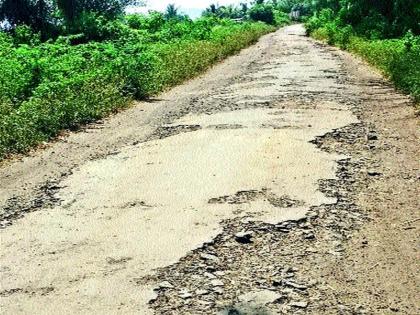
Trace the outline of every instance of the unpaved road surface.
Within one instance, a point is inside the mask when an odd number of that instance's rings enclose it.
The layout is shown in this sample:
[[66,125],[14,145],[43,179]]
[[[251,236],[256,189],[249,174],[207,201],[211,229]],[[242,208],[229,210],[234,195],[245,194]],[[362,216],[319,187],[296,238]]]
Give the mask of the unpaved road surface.
[[148,102],[138,103],[128,110],[74,133],[64,135],[55,142],[23,158],[5,163],[0,169],[1,247],[0,259],[1,281],[0,293],[2,314],[356,314],[419,314],[419,197],[419,126],[408,98],[398,93],[383,79],[354,57],[304,37],[303,26],[294,25],[265,36],[254,46],[216,66],[205,74]]

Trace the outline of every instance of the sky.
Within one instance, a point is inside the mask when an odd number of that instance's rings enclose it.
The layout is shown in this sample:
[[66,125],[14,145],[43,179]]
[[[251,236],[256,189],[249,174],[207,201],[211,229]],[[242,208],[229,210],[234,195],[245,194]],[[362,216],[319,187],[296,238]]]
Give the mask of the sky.
[[[140,9],[135,11],[143,12],[147,12],[147,10],[153,10],[164,11],[168,4],[174,3],[178,7],[180,11],[189,15],[193,18],[200,16],[201,12],[211,4],[216,3],[220,5],[237,4],[241,2],[247,2],[243,0],[148,0],[148,5],[146,9]],[[135,10],[131,9],[128,11],[132,12]]]

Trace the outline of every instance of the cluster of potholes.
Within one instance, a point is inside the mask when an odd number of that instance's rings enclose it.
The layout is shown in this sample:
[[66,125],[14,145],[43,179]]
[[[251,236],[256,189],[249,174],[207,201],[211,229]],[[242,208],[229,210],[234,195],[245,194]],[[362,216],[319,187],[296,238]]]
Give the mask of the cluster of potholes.
[[[189,253],[176,264],[160,269],[152,276],[135,280],[138,284],[151,283],[160,283],[156,289],[157,298],[150,302],[150,306],[159,314],[207,314],[211,313],[232,315],[239,314],[245,315],[293,313],[297,314],[325,312],[333,307],[343,314],[364,313],[369,312],[359,306],[341,304],[324,297],[334,295],[333,290],[319,276],[319,271],[330,259],[339,259],[343,254],[345,241],[368,219],[367,214],[357,207],[355,200],[356,194],[367,185],[367,181],[378,175],[368,171],[375,165],[371,160],[357,157],[357,152],[374,147],[377,136],[372,127],[360,123],[350,125],[314,139],[312,143],[322,150],[330,153],[351,154],[352,158],[344,159],[338,162],[337,180],[321,180],[319,184],[320,190],[326,195],[337,199],[337,203],[312,207],[303,220],[283,222],[275,225],[259,222],[243,222],[239,218],[222,222],[223,232],[200,248]],[[61,201],[55,196],[60,188],[59,182],[47,182],[39,191],[38,195],[30,201],[9,200],[1,219],[1,228],[10,225],[14,219],[22,217],[25,213],[58,205]],[[282,208],[302,206],[302,202],[286,196],[276,196],[266,189],[260,190],[240,191],[233,195],[210,199],[209,203],[240,204],[263,198],[267,199],[272,205]],[[177,134],[202,129],[199,125],[179,125],[159,128],[149,140],[160,139]],[[254,292],[254,299],[240,299],[244,292]],[[270,299],[257,302],[269,292]]]
[[[337,179],[319,181],[319,188],[326,196],[337,198],[337,203],[312,207],[305,218],[295,221],[286,221],[276,225],[259,222],[244,222],[239,218],[222,222],[223,232],[210,242],[189,253],[173,265],[160,269],[153,275],[135,280],[139,285],[147,283],[159,283],[156,289],[156,298],[149,303],[157,314],[221,314],[234,315],[327,313],[356,314],[369,313],[361,306],[342,303],[334,291],[322,277],[322,269],[330,260],[342,258],[346,241],[369,217],[356,203],[356,195],[367,185],[368,181],[381,174],[370,171],[375,165],[374,161],[362,157],[359,152],[374,148],[375,134],[373,127],[361,123],[353,124],[316,138],[312,143],[322,150],[331,153],[349,154],[353,157],[338,161]],[[37,195],[29,201],[13,197],[7,202],[0,217],[0,229],[11,225],[13,220],[21,218],[25,213],[58,205],[61,201],[55,196],[60,188],[59,182],[69,174],[64,174],[58,182],[48,182],[40,188]],[[217,107],[208,107],[203,99],[192,99],[190,107],[176,115],[181,117],[185,114],[197,112],[211,114],[217,112],[242,108],[278,108],[272,102],[266,101],[257,102],[251,98],[241,98],[241,105],[228,98],[224,98],[222,90],[218,95]],[[242,204],[260,198],[265,198],[278,208],[302,206],[301,201],[285,196],[275,196],[263,189],[252,191],[241,191],[233,195],[209,199],[210,203]],[[200,130],[200,125],[160,126],[146,141],[161,139],[182,133]],[[292,97],[299,100],[299,107],[312,106],[322,93],[290,91],[282,97],[287,100]],[[323,94],[323,100],[330,99],[349,105],[356,115],[360,109],[359,103],[350,102],[343,96]],[[214,127],[217,128],[243,128],[239,124]],[[244,292],[255,292],[254,298],[242,298]],[[326,73],[337,79],[339,73]],[[281,103],[283,98],[279,95],[276,102]],[[225,94],[232,93],[227,88]],[[173,117],[168,117],[168,121],[173,121]]]

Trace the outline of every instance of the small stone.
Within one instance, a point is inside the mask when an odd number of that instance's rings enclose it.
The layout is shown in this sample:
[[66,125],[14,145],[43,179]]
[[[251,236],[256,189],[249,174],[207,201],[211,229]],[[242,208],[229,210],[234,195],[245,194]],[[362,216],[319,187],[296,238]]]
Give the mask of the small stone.
[[197,303],[201,305],[202,305],[207,308],[212,305],[212,302],[200,300],[198,300]]
[[282,288],[281,291],[281,293],[287,295],[292,295],[297,293],[291,288]]
[[347,306],[340,304],[339,303],[338,307],[341,312],[343,312],[347,311],[348,313],[349,309]]
[[158,284],[158,288],[162,288],[167,289],[175,287],[168,281],[164,281]]
[[192,294],[188,291],[182,291],[179,293],[179,297],[184,299],[191,298],[192,296]]
[[277,224],[276,227],[277,230],[284,233],[289,233],[291,228],[291,225],[290,227],[289,222],[284,222]]
[[224,289],[220,287],[216,287],[212,290],[216,293],[219,294],[223,294],[224,293]]
[[309,233],[305,233],[304,236],[305,239],[310,240],[315,239],[315,235],[311,232],[307,232]]
[[217,271],[213,273],[217,276],[221,276],[225,275],[225,272],[223,271]]
[[244,305],[263,306],[269,303],[273,303],[281,298],[281,295],[277,292],[269,290],[263,289],[265,290],[261,290],[253,291],[243,294],[238,297],[239,302]]
[[216,279],[217,278],[214,274],[207,272],[205,272],[204,275],[205,276],[208,278],[212,279]]
[[211,273],[213,273],[217,271],[217,270],[215,267],[211,266],[206,266],[206,270]]
[[217,256],[209,254],[208,254],[202,253],[204,254],[200,254],[200,257],[203,259],[208,261],[219,262],[220,260]]
[[295,276],[294,273],[289,273],[291,272],[284,274],[284,277],[287,278],[293,278]]
[[243,244],[247,244],[252,243],[252,237],[253,233],[250,231],[243,231],[236,234],[235,235],[235,240],[240,243]]
[[310,218],[314,218],[318,217],[318,213],[315,211],[311,211],[307,212],[307,217]]
[[293,281],[283,280],[283,285],[295,288],[295,289],[306,290],[308,286],[294,282]]
[[288,305],[290,306],[300,308],[306,308],[308,305],[308,303],[303,301],[299,302],[292,302]]
[[215,279],[210,282],[213,287],[222,286],[224,286],[224,284],[221,280],[217,279]]
[[377,171],[371,170],[372,171],[368,171],[367,174],[370,176],[374,177],[382,175],[383,174]]
[[0,222],[0,226],[4,226],[5,227],[11,224],[12,223],[8,220],[3,220]]
[[312,247],[308,247],[310,248],[306,249],[306,252],[309,253],[317,253],[318,251],[318,250]]
[[209,293],[209,291],[202,289],[198,289],[195,291],[196,295],[205,295]]
[[289,228],[289,222],[280,222],[282,223],[278,223],[276,226],[276,228],[285,228],[285,229]]
[[281,279],[273,279],[272,284],[275,288],[276,287],[282,286],[283,282],[283,280]]
[[378,136],[376,132],[372,131],[370,131],[367,135],[367,139],[370,140],[378,140]]

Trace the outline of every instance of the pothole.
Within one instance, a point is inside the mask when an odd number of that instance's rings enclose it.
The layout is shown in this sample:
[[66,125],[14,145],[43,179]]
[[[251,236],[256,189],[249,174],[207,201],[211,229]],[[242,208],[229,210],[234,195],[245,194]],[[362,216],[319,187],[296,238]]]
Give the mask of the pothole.
[[[155,292],[159,295],[151,303],[157,314],[243,314],[250,310],[261,311],[265,314],[286,314],[321,313],[330,308],[331,304],[320,297],[326,295],[330,296],[334,293],[319,275],[321,270],[328,260],[342,257],[344,249],[343,245],[347,238],[367,220],[367,215],[357,207],[354,201],[355,196],[364,186],[366,179],[362,170],[365,166],[366,161],[356,161],[349,158],[338,161],[337,179],[323,180],[319,182],[320,190],[327,195],[338,199],[336,203],[312,207],[306,217],[298,221],[288,221],[275,225],[253,222],[244,223],[237,220],[228,220],[223,223],[223,231],[211,242],[185,256],[177,264],[158,270],[155,281],[165,281],[171,284],[171,288],[160,289]],[[345,143],[348,150],[353,150],[366,144],[366,139],[361,125],[355,125],[351,128],[345,127],[317,139],[317,145],[330,152],[336,145],[331,142],[324,146],[323,139],[330,139],[333,134],[337,142]],[[245,310],[238,307],[240,296],[253,291],[269,290],[280,297],[264,306],[245,305]],[[252,242],[241,244],[235,239],[235,235],[243,230],[252,232]],[[262,191],[253,191],[249,194],[239,193],[246,200],[261,197],[266,194]],[[348,309],[348,315],[353,311],[360,311],[360,306],[341,304],[342,309]],[[222,198],[218,201],[233,201],[238,194]],[[203,253],[216,258],[212,260],[203,260]],[[190,293],[186,295],[179,295],[180,291]],[[358,135],[352,137],[349,132]],[[213,286],[214,282],[221,286]],[[205,291],[207,294],[197,294]]]
[[48,181],[37,190],[36,196],[29,199],[26,199],[17,197],[13,197],[7,200],[4,206],[1,211],[0,216],[0,229],[6,228],[8,226],[12,225],[13,221],[23,217],[25,214],[42,209],[48,209],[54,207],[60,203],[60,199],[55,195],[61,187],[59,185],[57,181]]
[[199,130],[202,127],[199,125],[175,125],[173,126],[162,126],[156,129],[156,130],[149,138],[148,136],[148,141],[159,139],[162,139],[176,135],[181,133],[192,132]]
[[295,200],[286,195],[278,196],[267,189],[260,190],[239,191],[233,195],[225,196],[218,197],[209,199],[208,203],[213,204],[242,204],[251,202],[260,199],[266,200],[275,207],[282,208],[300,207],[305,205],[304,201]]

